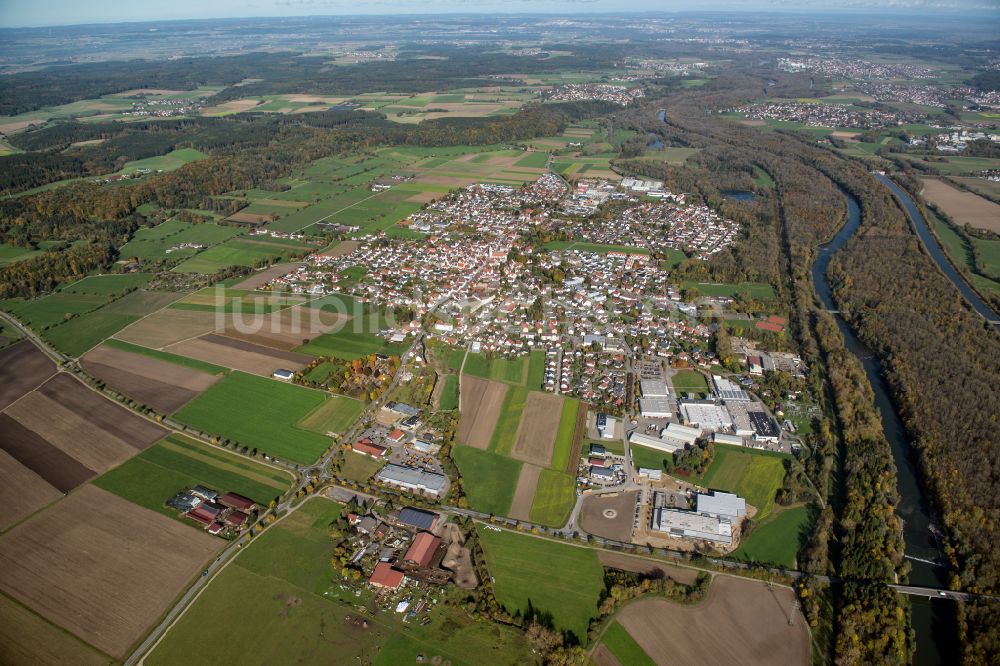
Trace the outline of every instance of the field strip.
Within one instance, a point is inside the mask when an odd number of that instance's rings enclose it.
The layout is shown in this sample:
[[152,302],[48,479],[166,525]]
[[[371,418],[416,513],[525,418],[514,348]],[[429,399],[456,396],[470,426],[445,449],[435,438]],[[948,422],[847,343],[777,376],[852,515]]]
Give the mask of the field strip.
[[283,485],[273,478],[245,468],[235,465],[176,443],[164,438],[159,444],[164,448],[211,465],[218,468],[233,472],[282,491],[287,490],[288,485]]
[[298,231],[307,227],[314,225],[342,212],[356,206],[377,196],[382,193],[375,193],[350,205],[346,206],[323,217],[307,224],[304,224],[294,231]]

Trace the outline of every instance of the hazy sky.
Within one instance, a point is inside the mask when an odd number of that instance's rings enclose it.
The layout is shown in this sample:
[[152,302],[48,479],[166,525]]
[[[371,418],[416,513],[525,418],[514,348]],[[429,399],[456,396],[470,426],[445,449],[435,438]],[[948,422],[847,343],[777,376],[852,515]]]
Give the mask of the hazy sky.
[[0,0],[0,27],[10,27],[199,18],[368,14],[417,13],[525,12],[577,13],[582,12],[754,10],[786,11],[851,9],[856,10],[955,10],[1000,12],[1000,0],[814,0],[701,0],[696,3],[685,0],[130,0]]

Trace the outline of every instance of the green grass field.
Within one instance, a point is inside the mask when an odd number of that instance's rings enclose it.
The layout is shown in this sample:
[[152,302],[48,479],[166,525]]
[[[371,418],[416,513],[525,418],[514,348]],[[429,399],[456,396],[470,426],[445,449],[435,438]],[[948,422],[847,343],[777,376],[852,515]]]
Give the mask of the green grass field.
[[129,273],[127,274],[115,274],[91,276],[85,278],[65,287],[60,291],[64,293],[81,294],[91,294],[109,296],[121,294],[128,290],[144,286],[154,275],[147,273]]
[[457,374],[449,374],[444,379],[445,383],[440,398],[440,409],[447,411],[457,409],[458,405],[458,401],[459,379]]
[[364,405],[361,401],[345,396],[333,395],[298,422],[298,426],[304,429],[321,434],[329,432],[344,433],[362,412]]
[[521,462],[501,455],[462,445],[455,445],[452,450],[452,456],[460,471],[465,492],[468,498],[470,507],[482,512],[502,516],[508,515],[522,466]]
[[555,441],[551,463],[552,468],[558,470],[565,470],[569,464],[575,432],[576,422],[580,405],[579,400],[569,398],[564,400],[561,418]]
[[171,435],[93,481],[94,485],[120,496],[136,504],[200,528],[197,524],[180,517],[177,510],[163,504],[180,491],[200,484],[222,493],[232,491],[250,498],[263,506],[286,491],[294,481],[289,474],[244,457],[231,454],[179,435]]
[[738,284],[727,284],[684,281],[681,287],[696,289],[698,293],[704,296],[723,296],[736,297],[744,295],[756,300],[772,300],[776,297],[770,284],[749,282]]
[[636,468],[664,469],[664,460],[672,462],[672,454],[667,453],[651,448],[634,444],[630,444],[630,451],[633,464]]
[[354,453],[349,451],[345,453],[345,459],[340,471],[339,476],[359,483],[363,483],[367,481],[382,467],[383,463],[366,456]]
[[522,414],[527,402],[529,392],[526,388],[519,386],[512,386],[507,390],[496,425],[494,429],[489,447],[489,451],[504,455],[509,455],[513,449]]
[[42,336],[52,345],[69,356],[78,357],[112,335],[140,318],[135,315],[131,315],[111,313],[99,310],[78,316],[65,323],[61,324],[43,332]]
[[130,241],[121,248],[120,255],[124,257],[157,258],[183,258],[193,256],[198,250],[191,248],[178,249],[167,252],[170,248],[183,243],[194,243],[209,246],[217,245],[243,233],[244,229],[222,226],[209,222],[194,225],[174,220],[170,220],[155,227],[138,229]]
[[529,389],[534,390],[540,390],[544,383],[545,362],[546,356],[544,351],[538,350],[529,353],[528,360],[528,367],[526,384]]
[[[492,664],[507,665],[532,663],[530,647],[519,630],[473,619],[460,608],[440,603],[429,612],[431,624],[402,624],[402,616],[392,613],[363,614],[370,625],[365,629],[348,624],[348,618],[360,615],[354,606],[371,598],[367,591],[361,601],[330,582],[340,577],[329,565],[332,546],[328,527],[344,509],[341,505],[316,497],[263,533],[217,576],[145,660],[151,665],[186,663],[348,664],[359,663],[391,666],[416,663],[417,654],[455,664],[478,664],[485,653]],[[205,640],[205,626],[216,626],[221,618],[239,616],[239,621],[226,626],[225,640]]]
[[733,554],[734,558],[748,561],[772,563],[794,569],[796,562],[796,555],[807,542],[813,521],[808,506],[797,506],[788,508],[780,507],[772,511],[768,518],[759,524],[755,525],[750,535]]
[[15,299],[0,301],[0,308],[12,312],[33,328],[37,330],[66,321],[69,315],[78,315],[97,309],[107,301],[107,296],[103,296],[84,294],[66,294],[57,292],[42,298],[27,300]]
[[322,435],[297,428],[294,425],[324,402],[324,393],[240,372],[232,372],[174,414],[176,419],[207,433],[234,440],[273,456],[302,464],[312,464],[330,445],[330,440]]
[[602,642],[612,653],[621,664],[631,666],[655,666],[656,662],[650,657],[620,623],[613,620],[606,630],[602,638]]
[[[582,241],[551,241],[543,245],[544,249],[555,251],[576,250],[582,252],[589,252],[597,254],[606,254],[610,252],[620,252],[632,254],[641,254],[646,255],[650,254],[649,249],[622,245],[601,244]],[[679,251],[671,251],[671,253],[678,252],[681,259],[683,259],[683,253]]]
[[479,526],[480,541],[485,553],[490,573],[495,579],[494,589],[498,601],[511,612],[520,611],[524,613],[530,606],[543,613],[550,613],[555,627],[575,634],[581,641],[585,641],[590,619],[597,614],[597,604],[603,587],[603,569],[598,560],[596,551],[506,531],[498,532]]
[[[527,385],[528,366],[530,362],[526,364],[527,357],[517,357],[512,359],[500,358],[491,359],[481,354],[470,353],[465,363],[464,373],[474,376],[501,382],[523,386]],[[542,372],[544,374],[544,360]],[[538,371],[535,369],[536,376]]]
[[678,370],[671,379],[675,390],[679,393],[709,393],[708,379],[699,372],[692,370]]
[[147,169],[163,171],[173,171],[189,163],[206,158],[207,155],[195,149],[185,148],[172,151],[167,154],[126,163],[120,172],[129,174],[140,169]]
[[532,504],[529,517],[531,522],[553,527],[562,527],[567,521],[576,501],[576,484],[574,475],[560,471],[548,469],[543,469],[539,478]]
[[[378,320],[372,315],[366,315],[350,322],[339,330],[324,334],[299,347],[294,351],[314,356],[326,356],[349,360],[368,356],[373,353],[399,356],[407,349],[408,343],[391,344],[371,331],[377,331],[384,327],[384,322]],[[332,303],[326,309],[339,312],[351,312],[350,303],[334,307]]]
[[696,482],[708,488],[734,493],[745,498],[748,504],[757,507],[758,512],[754,520],[761,521],[768,517],[774,505],[774,497],[784,478],[784,460],[787,456],[780,454],[721,445],[716,445],[715,457],[701,478]]

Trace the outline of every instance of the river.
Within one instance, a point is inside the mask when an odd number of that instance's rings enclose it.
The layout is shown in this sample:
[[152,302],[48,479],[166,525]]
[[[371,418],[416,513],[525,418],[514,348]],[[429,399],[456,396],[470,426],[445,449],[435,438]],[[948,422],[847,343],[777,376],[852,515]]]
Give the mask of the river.
[[[891,399],[879,360],[867,346],[859,340],[841,316],[836,315],[837,323],[845,339],[847,349],[860,359],[873,390],[884,432],[890,445],[897,470],[897,481],[900,499],[896,512],[903,521],[903,534],[906,554],[910,560],[912,567],[909,579],[914,585],[945,586],[947,570],[920,560],[936,561],[942,558],[933,527],[932,517],[920,483],[913,450]],[[958,661],[954,602],[910,597],[912,606],[912,620],[916,635],[917,648],[914,663],[920,666],[944,663],[954,663]],[[812,268],[814,286],[824,307],[829,310],[836,310],[827,276],[827,269],[833,255],[843,247],[861,224],[860,208],[856,199],[844,192],[848,207],[848,220],[831,242],[821,247]]]

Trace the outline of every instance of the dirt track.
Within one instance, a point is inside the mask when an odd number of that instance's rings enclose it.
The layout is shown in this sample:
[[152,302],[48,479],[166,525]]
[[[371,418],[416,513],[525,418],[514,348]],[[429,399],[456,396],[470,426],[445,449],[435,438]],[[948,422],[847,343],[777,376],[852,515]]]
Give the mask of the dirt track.
[[537,392],[530,392],[521,418],[511,456],[518,460],[542,466],[548,466],[551,462],[555,439],[561,419],[563,402],[561,398],[551,393]]
[[484,450],[488,449],[507,389],[506,385],[463,374],[460,383],[462,402],[461,418],[457,436],[458,442]]
[[[586,497],[583,502],[580,513],[580,525],[583,530],[596,536],[618,541],[629,542],[631,538],[637,492],[632,492],[617,494],[613,497],[592,495]],[[614,510],[617,515],[613,518],[607,518],[602,514],[606,510]]]
[[139,506],[89,484],[0,537],[0,588],[39,614],[113,656],[123,658],[132,644],[142,636],[207,562],[225,543],[196,529]]
[[793,627],[788,622],[794,601],[792,590],[777,587],[770,589],[762,582],[717,575],[711,585],[707,600],[697,605],[682,605],[662,599],[643,600],[626,606],[618,615],[618,619],[649,656],[661,664],[739,664],[753,666],[808,664],[810,656],[809,634],[801,615],[795,617]]
[[516,488],[509,515],[513,518],[520,520],[530,520],[530,511],[542,468],[531,464],[524,464],[521,470]]
[[215,383],[219,377],[164,361],[107,347],[98,347],[81,358],[81,364],[92,375],[125,394],[165,413],[172,413]]
[[0,411],[26,393],[39,385],[56,370],[54,364],[39,350],[30,341],[24,340],[0,351]]

